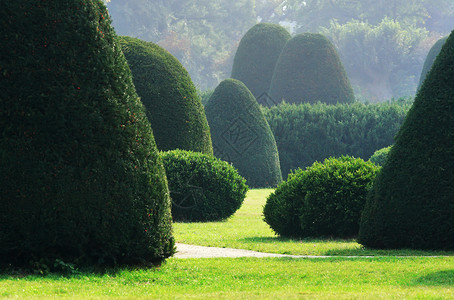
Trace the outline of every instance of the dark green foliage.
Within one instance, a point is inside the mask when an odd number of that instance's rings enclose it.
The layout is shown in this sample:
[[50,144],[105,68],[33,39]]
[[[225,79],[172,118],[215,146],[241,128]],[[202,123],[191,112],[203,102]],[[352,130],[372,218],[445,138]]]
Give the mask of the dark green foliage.
[[218,221],[223,220],[231,216],[239,209],[243,202],[248,189],[245,179],[241,177],[233,166],[212,156],[200,153],[178,150],[174,150],[161,153],[166,171],[172,200],[172,214],[174,221]]
[[299,238],[328,236],[332,237],[345,238],[356,236],[358,232],[361,213],[369,190],[379,169],[373,163],[345,156],[338,159],[332,158],[327,159],[322,163],[317,162],[305,170],[300,169],[290,175],[288,181],[280,185],[273,194],[268,197],[264,210],[265,220],[276,233],[282,236]]
[[359,242],[367,247],[382,248],[454,249],[454,115],[454,31],[447,40],[422,86],[419,91],[402,127],[396,137],[396,142],[389,153],[387,161],[378,175],[372,191],[369,195],[362,218]]
[[282,104],[263,110],[266,118],[274,134],[279,152],[282,173],[284,177],[292,170],[309,166],[316,161],[322,161],[330,156],[337,157],[344,155],[349,155],[367,160],[376,150],[394,143],[394,137],[401,125],[409,108],[407,103],[400,104],[396,102],[370,105],[360,103],[331,105],[323,104],[302,104],[298,105]]
[[0,264],[30,267],[29,263],[51,266],[60,263],[82,265],[143,264],[158,263],[174,253],[174,242],[171,231],[170,203],[164,170],[142,105],[134,89],[129,68],[119,47],[104,4],[97,0],[72,0],[46,1],[25,0],[21,1],[3,1],[0,13],[0,27],[2,31],[0,47],[0,185]]
[[259,105],[252,94],[242,82],[234,79],[227,79],[220,83],[205,107],[207,117],[211,130],[214,152],[217,157],[233,164],[238,170],[239,174],[246,178],[248,185],[252,187],[274,187],[282,181],[282,175],[280,170],[278,153],[274,137]]
[[202,104],[205,106],[207,103],[212,94],[213,94],[214,90],[210,89],[203,91],[197,90],[199,91],[197,91],[201,99]]
[[334,46],[327,38],[320,34],[304,33],[294,37],[287,42],[277,62],[270,87],[269,95],[276,102],[284,101],[288,103],[314,103],[320,101],[330,104],[355,102],[354,94],[347,75]]
[[164,151],[176,149],[181,149],[212,154],[212,149],[210,133],[203,106],[189,75],[179,61],[167,51],[156,44],[129,37],[121,37],[119,40],[133,76],[133,81],[137,91],[146,109],[147,116],[151,124],[156,141],[159,150]]
[[388,146],[388,147],[383,148],[376,151],[374,153],[370,158],[369,160],[378,166],[383,166],[386,161],[388,155],[390,150],[391,150],[392,146]]
[[284,28],[278,24],[260,23],[252,27],[242,38],[234,58],[231,77],[241,81],[245,84],[256,98],[261,97],[264,93],[268,93],[275,66],[281,52],[285,44],[291,37],[290,33]]
[[431,69],[436,59],[442,48],[448,37],[447,36],[440,39],[433,45],[428,54],[425,60],[422,71],[420,77],[418,86],[418,90],[422,85],[428,73]]

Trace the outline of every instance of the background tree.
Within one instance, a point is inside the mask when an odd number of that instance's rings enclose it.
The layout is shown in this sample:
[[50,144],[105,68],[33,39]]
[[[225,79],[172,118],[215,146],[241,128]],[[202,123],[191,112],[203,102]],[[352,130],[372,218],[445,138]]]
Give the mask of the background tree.
[[427,36],[427,31],[411,26],[404,28],[399,22],[388,19],[384,19],[379,25],[373,26],[365,22],[357,21],[352,21],[342,25],[333,21],[328,28],[322,28],[322,32],[330,38],[339,50],[340,55],[350,79],[358,95],[372,102],[381,102],[398,95],[411,95],[415,93],[416,85],[420,71],[420,56],[417,50],[419,45]]
[[248,29],[256,23],[256,16],[254,8],[254,0],[241,0],[233,2],[225,0],[210,1],[206,0],[197,0],[183,1],[173,0],[165,1],[145,0],[135,1],[113,0],[107,4],[112,17],[114,26],[119,34],[135,37],[147,41],[152,41],[162,46],[178,58],[183,65],[189,72],[196,85],[203,89],[214,87],[223,79],[229,77],[234,53],[239,40]]

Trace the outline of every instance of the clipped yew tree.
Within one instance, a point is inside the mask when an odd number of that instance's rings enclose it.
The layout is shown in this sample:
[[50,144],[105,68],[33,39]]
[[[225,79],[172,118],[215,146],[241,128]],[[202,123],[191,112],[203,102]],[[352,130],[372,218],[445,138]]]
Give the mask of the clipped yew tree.
[[254,26],[245,34],[241,40],[234,58],[231,77],[242,81],[249,89],[256,98],[265,96],[268,92],[276,63],[285,44],[291,37],[290,33],[284,28],[278,24],[260,23]]
[[419,83],[418,86],[418,90],[422,85],[428,73],[432,67],[435,60],[440,52],[442,47],[446,41],[448,37],[447,36],[438,40],[432,47],[428,53],[426,57],[420,77]]
[[270,128],[255,98],[245,85],[236,79],[226,79],[219,84],[205,107],[206,113],[212,136],[214,156],[231,163],[246,180],[249,187],[274,187],[282,181],[282,175],[280,169],[279,158],[275,140]]
[[174,253],[174,241],[172,236],[169,194],[164,171],[146,115],[134,88],[130,72],[123,54],[115,41],[115,36],[106,8],[101,0],[59,0],[45,1],[24,0],[4,2],[0,15],[0,25],[3,33],[0,45],[0,191],[0,265],[4,264],[23,267],[53,267],[56,262],[73,263],[79,266],[135,265],[158,263]]
[[359,238],[359,242],[366,246],[377,248],[449,249],[454,249],[454,138],[454,84],[454,33],[451,33],[421,87],[389,153],[387,160],[381,170],[368,197],[362,217]]
[[354,93],[342,63],[334,46],[326,37],[320,34],[310,33],[304,33],[295,36],[287,42],[281,53],[276,65],[271,84],[269,95],[275,102],[300,103],[310,103],[321,102],[330,104],[355,102]]
[[202,103],[195,87],[188,73],[178,60],[166,50],[153,43],[129,37],[120,37],[119,40],[133,76],[133,80],[137,93],[145,107],[147,116],[151,124],[158,149],[164,151],[178,149],[213,154],[210,132]]

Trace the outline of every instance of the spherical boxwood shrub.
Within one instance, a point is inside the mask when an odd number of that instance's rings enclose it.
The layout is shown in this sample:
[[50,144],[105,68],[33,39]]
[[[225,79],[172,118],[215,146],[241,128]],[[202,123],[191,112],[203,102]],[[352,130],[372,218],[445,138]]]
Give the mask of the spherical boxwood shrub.
[[269,95],[276,102],[280,102],[284,100],[288,103],[314,103],[319,101],[330,104],[343,103],[350,103],[355,101],[353,90],[337,52],[333,44],[324,36],[320,34],[304,33],[296,36],[289,40],[282,51],[276,65],[270,87]]
[[248,185],[252,187],[274,187],[282,181],[282,175],[280,169],[278,153],[275,140],[270,128],[255,98],[243,83],[234,79],[226,79],[219,84],[205,107],[207,117],[211,131],[215,156],[232,164],[237,168],[240,175],[246,178]]
[[303,238],[308,237],[319,237],[326,236],[344,238],[356,236],[358,232],[361,213],[368,192],[379,169],[372,163],[351,157],[345,156],[340,158],[330,158],[321,163],[317,162],[303,171],[301,169],[290,175],[288,181],[280,185],[273,194],[268,197],[264,210],[265,220],[276,233],[282,236]]
[[375,164],[379,166],[383,166],[386,161],[388,155],[390,150],[391,150],[392,146],[390,146],[378,150],[374,152],[374,153],[370,158],[369,160]]
[[133,85],[129,68],[119,47],[105,6],[101,0],[41,1],[5,1],[0,12],[0,26],[2,30],[2,41],[0,45],[0,87],[2,92],[0,102],[0,263],[27,268],[29,263],[38,261],[52,268],[57,260],[82,266],[128,265],[158,263],[174,253],[174,242],[171,229],[170,201],[163,167],[158,155],[151,128]]
[[415,98],[414,103],[396,137],[395,142],[380,172],[368,197],[361,221],[361,226],[358,241],[365,246],[377,248],[445,249],[454,249],[454,114],[454,30],[446,41]]
[[428,53],[424,63],[419,82],[418,86],[418,90],[422,85],[428,73],[431,69],[435,60],[440,52],[442,47],[446,41],[448,37],[447,36],[438,40],[432,47]]
[[216,221],[223,220],[231,216],[239,209],[243,202],[248,188],[245,183],[245,179],[241,177],[233,166],[212,156],[188,151],[176,150],[161,153],[168,180],[172,203],[172,215],[175,221]]
[[245,84],[256,98],[268,93],[275,66],[281,52],[285,44],[291,37],[290,33],[284,28],[278,24],[260,23],[254,26],[245,34],[241,40],[234,58],[231,77],[241,81]]
[[151,124],[158,149],[162,151],[181,149],[211,154],[213,153],[211,142],[210,132],[202,103],[195,87],[188,73],[178,60],[166,50],[153,43],[129,37],[121,37],[119,40],[133,76],[133,81],[138,94],[146,109],[147,116]]

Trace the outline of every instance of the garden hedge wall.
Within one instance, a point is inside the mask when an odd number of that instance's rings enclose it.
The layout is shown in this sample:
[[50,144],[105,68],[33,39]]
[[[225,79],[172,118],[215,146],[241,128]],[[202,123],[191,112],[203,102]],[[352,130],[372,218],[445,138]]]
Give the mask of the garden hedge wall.
[[280,159],[282,173],[285,179],[290,171],[299,168],[304,168],[311,165],[316,161],[322,161],[326,158],[333,156],[349,155],[367,160],[377,150],[393,144],[395,135],[399,129],[409,108],[408,101],[397,102],[392,103],[372,104],[363,104],[359,103],[331,105],[321,103],[313,104],[282,104],[269,108],[263,108],[265,116],[275,137]]

